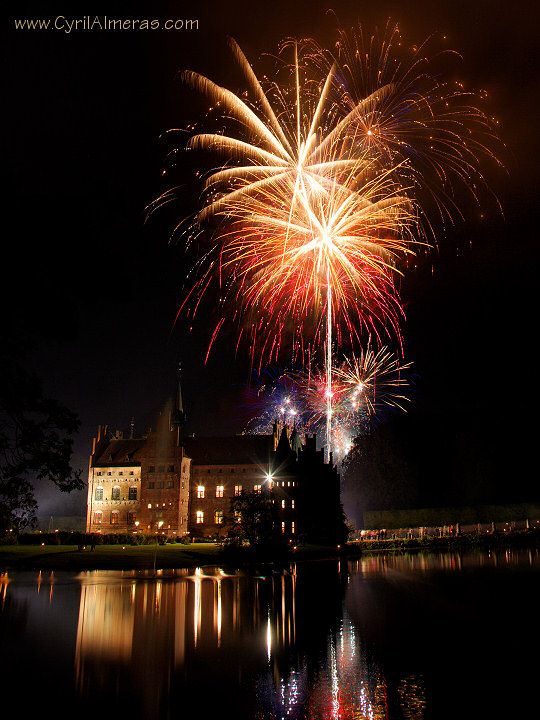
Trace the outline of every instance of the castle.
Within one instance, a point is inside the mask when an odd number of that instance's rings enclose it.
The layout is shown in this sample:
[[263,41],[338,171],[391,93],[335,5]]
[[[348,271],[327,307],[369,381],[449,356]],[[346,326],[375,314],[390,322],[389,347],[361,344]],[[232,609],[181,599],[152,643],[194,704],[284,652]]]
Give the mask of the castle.
[[111,434],[106,426],[100,426],[94,442],[89,466],[86,531],[90,533],[124,533],[128,532],[159,533],[169,537],[189,537],[193,538],[226,537],[236,520],[230,509],[232,499],[250,493],[268,491],[273,502],[278,529],[287,540],[306,539],[332,539],[342,517],[339,476],[333,462],[325,463],[323,450],[316,450],[316,436],[307,437],[304,443],[295,429],[276,421],[271,433],[264,435],[239,435],[224,437],[199,437],[182,435],[184,416],[179,388],[175,410],[159,416],[156,426],[140,437],[135,437],[132,424],[129,438],[119,431]]

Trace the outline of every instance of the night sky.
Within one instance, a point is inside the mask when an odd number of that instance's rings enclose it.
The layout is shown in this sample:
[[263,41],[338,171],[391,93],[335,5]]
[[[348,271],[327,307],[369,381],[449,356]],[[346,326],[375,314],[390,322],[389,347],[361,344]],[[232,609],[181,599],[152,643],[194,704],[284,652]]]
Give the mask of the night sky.
[[[278,0],[274,2],[111,2],[103,3],[51,3],[3,2],[4,91],[4,167],[8,185],[3,214],[3,314],[36,339],[30,360],[50,394],[80,415],[81,429],[75,443],[75,464],[85,468],[98,423],[126,429],[133,415],[139,433],[154,423],[155,414],[174,391],[177,362],[184,366],[184,396],[191,432],[206,435],[240,432],[242,393],[250,373],[245,355],[234,356],[231,339],[225,336],[204,365],[208,334],[203,315],[191,332],[182,321],[173,328],[186,268],[181,247],[170,245],[171,214],[145,221],[145,207],[168,186],[161,175],[167,144],[159,137],[167,130],[200,119],[200,106],[175,77],[181,69],[193,69],[235,89],[226,35],[233,35],[255,67],[261,53],[275,51],[281,38],[310,36],[329,45],[336,36],[336,20],[325,12],[331,6],[345,29],[359,20],[368,27],[394,19],[412,45],[435,31],[447,36],[448,45],[464,55],[462,77],[469,86],[488,90],[490,112],[499,119],[508,173],[493,173],[491,184],[504,207],[504,218],[490,207],[482,220],[476,213],[449,229],[429,262],[406,278],[401,289],[408,319],[403,328],[406,358],[414,362],[416,375],[412,417],[447,417],[449,426],[461,426],[460,418],[485,418],[509,466],[516,453],[522,469],[533,456],[538,395],[536,366],[538,229],[539,7],[536,2],[436,0],[332,2]],[[198,31],[16,31],[14,18],[77,18],[88,14],[123,18],[198,19]],[[61,514],[65,505],[42,495],[41,514]]]

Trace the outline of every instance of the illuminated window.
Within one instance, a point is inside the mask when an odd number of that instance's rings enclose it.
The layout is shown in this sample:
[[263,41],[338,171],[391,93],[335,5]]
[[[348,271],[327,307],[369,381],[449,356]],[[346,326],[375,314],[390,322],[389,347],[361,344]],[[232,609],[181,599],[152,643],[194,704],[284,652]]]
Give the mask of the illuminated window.
[[261,485],[259,484],[255,485],[254,486],[254,492],[259,493],[261,492]]
[[197,511],[196,514],[196,523],[198,524],[202,524],[204,521],[204,515],[203,511]]
[[102,487],[98,487],[95,491],[95,500],[103,500],[103,489]]
[[295,531],[295,524],[294,520],[291,524],[291,531],[294,535]]
[[111,513],[111,524],[118,524],[119,520],[119,513],[114,511],[112,512]]
[[223,498],[224,494],[224,486],[222,485],[216,487],[216,497],[219,498]]
[[293,500],[291,500],[291,508],[294,509],[295,507],[295,501]]
[[118,487],[113,487],[112,490],[111,499],[114,500],[120,500],[120,487],[116,486]]
[[286,501],[283,499],[281,502],[282,509],[283,508],[287,507],[286,506]]
[[128,491],[128,499],[131,500],[137,500],[137,487],[130,487]]
[[223,522],[223,511],[221,510],[216,510],[215,513],[215,523],[218,524],[222,524]]
[[236,497],[237,496],[241,495],[242,491],[242,485],[235,485],[235,489],[234,493]]
[[94,524],[101,524],[102,522],[102,512],[100,511],[94,513]]
[[152,508],[152,504],[150,503],[148,503],[148,509],[151,509]]
[[285,523],[283,520],[282,525],[282,533],[285,533]]
[[134,513],[128,513],[127,516],[127,521],[128,525],[134,525],[136,520],[136,514]]
[[205,495],[205,486],[198,486],[197,491],[197,498],[200,499],[204,499]]

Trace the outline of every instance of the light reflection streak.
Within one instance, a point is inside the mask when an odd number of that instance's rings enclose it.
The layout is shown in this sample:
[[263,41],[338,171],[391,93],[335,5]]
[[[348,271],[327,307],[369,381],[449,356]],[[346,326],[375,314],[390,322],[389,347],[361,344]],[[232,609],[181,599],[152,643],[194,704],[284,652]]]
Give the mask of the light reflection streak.
[[[426,705],[422,675],[404,674],[389,683],[367,648],[358,618],[345,603],[340,618],[318,606],[309,623],[305,615],[312,589],[306,592],[305,576],[293,566],[289,571],[269,573],[267,577],[238,572],[228,574],[218,569],[202,568],[189,572],[164,571],[157,579],[140,573],[83,573],[79,576],[80,600],[76,649],[76,686],[84,701],[108,687],[113,691],[129,682],[145,707],[160,707],[175,684],[192,683],[203,665],[208,668],[207,682],[216,683],[215,666],[228,675],[221,681],[249,690],[250,682],[258,704],[253,715],[263,720],[279,717],[288,720],[331,718],[335,720],[389,720],[388,702],[400,705],[403,717],[423,718]],[[409,556],[377,555],[349,563],[350,580],[390,574],[390,581],[400,580],[398,573],[427,573],[434,570],[456,573],[469,567],[495,569],[495,562],[539,566],[540,552],[531,549],[506,552],[506,548],[488,554],[426,553]],[[42,603],[59,603],[64,584],[62,577],[35,575],[30,585],[33,595],[43,595],[41,584],[53,579],[54,594],[46,593]],[[15,583],[2,575],[2,598],[9,596]],[[302,613],[297,613],[298,591],[302,597]],[[329,595],[337,589],[328,584]],[[355,613],[363,614],[357,603]],[[318,636],[313,653],[313,637]]]

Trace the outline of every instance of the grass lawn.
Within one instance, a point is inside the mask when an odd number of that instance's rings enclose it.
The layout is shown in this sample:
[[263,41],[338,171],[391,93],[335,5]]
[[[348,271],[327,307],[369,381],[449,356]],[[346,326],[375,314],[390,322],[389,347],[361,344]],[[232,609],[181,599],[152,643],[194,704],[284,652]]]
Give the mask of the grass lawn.
[[77,545],[12,545],[0,546],[0,571],[4,572],[17,569],[40,569],[44,568],[60,570],[105,569],[152,569],[155,561],[156,568],[170,568],[193,567],[218,563],[220,549],[217,545],[205,543],[194,543],[190,545],[170,544],[162,546],[149,545],[133,546],[109,545],[97,545],[93,552],[89,547],[80,552]]
[[243,564],[285,562],[322,559],[336,556],[336,547],[310,545],[299,547],[293,554],[275,552],[270,549],[262,550],[243,548],[238,551],[224,552],[220,546],[209,543],[193,543],[188,545],[180,544],[126,546],[116,545],[97,545],[92,552],[89,546],[80,552],[77,545],[0,545],[0,572],[19,570],[70,570],[75,571],[99,569],[128,570],[191,568],[212,565],[238,566]]

